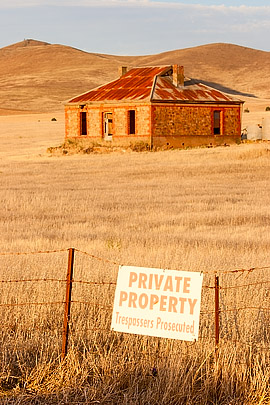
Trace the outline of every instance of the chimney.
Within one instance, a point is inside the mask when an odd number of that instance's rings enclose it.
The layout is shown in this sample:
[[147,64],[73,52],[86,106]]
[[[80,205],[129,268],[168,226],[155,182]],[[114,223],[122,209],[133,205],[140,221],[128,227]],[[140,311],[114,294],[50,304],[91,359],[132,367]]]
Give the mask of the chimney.
[[118,68],[118,72],[120,77],[126,74],[128,70],[128,67],[126,66],[121,66]]
[[174,65],[173,66],[173,85],[177,87],[180,86],[184,86],[184,68],[183,66],[179,66],[176,64]]

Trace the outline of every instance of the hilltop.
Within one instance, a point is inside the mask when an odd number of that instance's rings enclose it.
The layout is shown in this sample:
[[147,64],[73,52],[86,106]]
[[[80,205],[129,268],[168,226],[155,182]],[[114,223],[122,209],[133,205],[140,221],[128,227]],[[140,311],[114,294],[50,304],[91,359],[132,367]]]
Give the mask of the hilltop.
[[184,65],[186,76],[195,78],[221,90],[236,95],[241,98],[248,97],[268,98],[270,86],[270,53],[253,49],[230,44],[218,43],[171,51],[153,55],[135,56],[122,56],[90,53],[67,46],[32,40],[26,40],[0,49],[0,109],[40,111],[54,111],[63,109],[63,103],[71,97],[118,77],[118,66],[123,65],[134,66],[171,64],[176,63]]

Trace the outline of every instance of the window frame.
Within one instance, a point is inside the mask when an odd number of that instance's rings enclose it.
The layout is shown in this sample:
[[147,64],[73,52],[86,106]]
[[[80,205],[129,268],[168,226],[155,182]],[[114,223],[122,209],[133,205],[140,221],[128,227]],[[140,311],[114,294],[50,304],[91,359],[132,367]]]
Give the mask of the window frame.
[[80,136],[87,136],[88,134],[87,116],[87,111],[80,111]]
[[[213,118],[212,116],[213,122],[213,131],[212,129],[213,135],[220,136],[218,135],[223,135],[223,124],[224,126],[223,119],[223,110],[217,108],[213,110]],[[214,116],[218,113],[218,118]],[[218,127],[216,124],[218,121]]]

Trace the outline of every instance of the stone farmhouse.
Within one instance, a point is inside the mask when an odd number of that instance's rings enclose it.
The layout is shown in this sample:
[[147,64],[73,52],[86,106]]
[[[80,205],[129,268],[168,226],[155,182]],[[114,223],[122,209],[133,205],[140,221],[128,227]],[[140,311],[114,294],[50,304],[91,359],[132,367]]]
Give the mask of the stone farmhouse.
[[243,102],[222,92],[210,87],[195,80],[184,77],[184,70],[182,66],[173,65],[171,66],[143,67],[128,69],[124,67],[120,68],[120,78],[91,90],[68,101],[65,106],[66,138],[87,138],[94,141],[112,141],[118,144],[123,144],[140,141],[146,142],[153,147],[179,147],[229,144],[241,141],[241,119]]

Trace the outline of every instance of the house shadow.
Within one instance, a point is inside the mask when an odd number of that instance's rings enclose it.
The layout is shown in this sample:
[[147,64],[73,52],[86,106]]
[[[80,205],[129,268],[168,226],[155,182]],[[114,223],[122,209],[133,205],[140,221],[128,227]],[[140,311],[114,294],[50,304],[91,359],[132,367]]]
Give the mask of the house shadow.
[[196,82],[206,85],[215,89],[222,92],[236,96],[241,96],[253,98],[257,98],[257,96],[255,94],[251,93],[243,92],[227,87],[220,84],[219,83],[211,82],[203,80],[195,79]]

